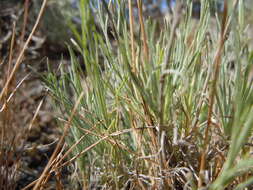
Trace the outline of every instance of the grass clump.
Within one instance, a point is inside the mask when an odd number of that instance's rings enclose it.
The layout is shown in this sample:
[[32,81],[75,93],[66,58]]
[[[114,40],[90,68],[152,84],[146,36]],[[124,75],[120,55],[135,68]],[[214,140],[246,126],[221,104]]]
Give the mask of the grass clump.
[[[252,184],[251,172],[252,168],[251,146],[250,139],[253,122],[253,102],[252,81],[250,77],[253,55],[245,35],[245,13],[243,0],[236,1],[230,6],[225,5],[222,15],[211,16],[209,1],[203,1],[199,21],[191,19],[191,12],[192,6],[190,2],[184,7],[178,3],[170,20],[164,22],[164,26],[159,28],[153,20],[145,22],[141,9],[141,0],[138,0],[138,20],[133,16],[132,5],[124,1],[115,1],[110,4],[95,2],[96,12],[95,18],[90,6],[91,2],[87,0],[80,0],[80,10],[82,23],[80,35],[73,27],[76,38],[69,50],[71,57],[71,65],[67,68],[60,67],[59,74],[49,73],[46,78],[46,84],[55,102],[56,109],[60,111],[59,121],[65,130],[64,136],[69,150],[49,165],[55,170],[73,161],[77,162],[79,178],[84,187],[108,189],[200,189],[205,186],[211,189],[242,189]],[[85,72],[81,67],[75,52],[81,53],[85,66]],[[67,155],[71,158],[68,162],[62,162]]]

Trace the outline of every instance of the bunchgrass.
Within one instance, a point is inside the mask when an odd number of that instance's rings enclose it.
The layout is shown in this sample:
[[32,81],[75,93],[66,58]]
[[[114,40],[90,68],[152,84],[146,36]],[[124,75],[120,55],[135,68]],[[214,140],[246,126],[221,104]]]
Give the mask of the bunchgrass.
[[[97,1],[94,6],[97,12],[92,12],[89,0],[80,0],[81,31],[73,29],[76,37],[69,49],[72,61],[68,68],[60,67],[58,73],[50,72],[44,80],[55,102],[55,106],[59,113],[59,125],[64,126],[72,118],[64,138],[69,149],[51,165],[53,171],[72,162],[77,162],[79,178],[84,187],[108,189],[198,189],[205,187],[215,190],[228,189],[243,189],[253,184],[251,146],[250,139],[253,122],[253,94],[252,80],[250,76],[253,58],[245,32],[246,25],[244,4],[243,0],[234,1],[225,5],[223,13],[219,14],[211,14],[209,1],[202,1],[200,19],[197,21],[191,18],[192,5],[189,0],[186,7],[177,5],[174,12],[167,21],[163,21],[158,24],[154,21],[145,19],[141,12],[141,0],[137,0],[139,17],[134,16],[128,1],[113,1],[108,5],[103,1]],[[85,72],[82,68],[75,53],[81,54],[85,65]]]

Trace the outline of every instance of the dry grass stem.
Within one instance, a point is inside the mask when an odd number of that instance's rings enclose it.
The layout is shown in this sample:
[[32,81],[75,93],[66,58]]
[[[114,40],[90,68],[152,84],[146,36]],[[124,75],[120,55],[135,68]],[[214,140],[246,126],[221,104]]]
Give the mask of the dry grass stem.
[[[71,125],[72,120],[74,116],[75,115],[78,108],[80,102],[83,97],[84,93],[82,93],[78,98],[69,118],[69,119],[64,128],[64,131],[53,153],[48,162],[48,163],[40,177],[35,184],[34,188],[32,189],[36,190],[40,188],[41,188],[41,184],[45,178],[45,177],[49,175],[50,167],[51,169],[54,159],[55,159],[62,148],[64,142],[64,138],[65,138],[68,132]],[[45,181],[44,182],[45,184]]]
[[39,13],[35,23],[32,30],[21,51],[13,68],[0,94],[0,101],[1,101],[4,95],[4,94],[8,88],[13,78],[19,67],[22,62],[23,54],[24,56],[25,51],[27,48],[38,26],[39,22],[41,19],[41,18],[46,6],[47,0],[44,0]]

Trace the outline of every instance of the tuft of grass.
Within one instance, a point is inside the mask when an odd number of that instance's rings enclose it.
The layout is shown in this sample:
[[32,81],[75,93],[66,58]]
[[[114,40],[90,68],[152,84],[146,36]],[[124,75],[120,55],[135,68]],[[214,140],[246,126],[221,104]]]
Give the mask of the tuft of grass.
[[[80,0],[81,32],[75,30],[76,40],[72,40],[74,46],[68,46],[71,57],[71,65],[67,68],[60,67],[59,73],[49,72],[45,79],[45,83],[55,102],[55,107],[59,112],[59,120],[60,126],[68,126],[64,133],[67,150],[60,158],[52,157],[47,172],[56,170],[73,162],[77,164],[80,182],[87,188],[120,189],[200,189],[204,187],[212,189],[242,189],[252,184],[252,164],[250,139],[253,125],[253,91],[252,82],[249,78],[252,67],[253,54],[249,44],[244,35],[246,26],[244,4],[243,0],[234,1],[230,7],[225,3],[224,12],[220,15],[211,16],[209,1],[203,1],[201,8],[201,15],[198,21],[191,19],[191,12],[192,6],[189,0],[186,9],[179,2],[172,16],[172,22],[164,22],[164,26],[156,29],[155,21],[149,20],[145,22],[142,14],[141,0],[138,0],[139,21],[132,16],[132,7],[129,0],[126,7],[125,1],[114,1],[109,4],[96,2],[97,11],[95,17],[91,11],[89,0]],[[83,71],[75,53],[82,54],[86,71]],[[127,7],[129,7],[130,18],[126,18]],[[97,20],[102,30],[98,31],[96,25]],[[139,31],[139,35],[134,33],[134,28]],[[68,156],[69,160],[64,162]]]

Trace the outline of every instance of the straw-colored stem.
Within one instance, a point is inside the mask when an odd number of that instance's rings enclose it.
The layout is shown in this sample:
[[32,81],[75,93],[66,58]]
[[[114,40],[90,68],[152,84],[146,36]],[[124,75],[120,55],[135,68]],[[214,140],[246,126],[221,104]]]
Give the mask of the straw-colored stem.
[[224,10],[223,14],[222,29],[219,44],[218,49],[215,55],[214,64],[214,70],[213,81],[211,91],[210,93],[208,114],[207,125],[205,132],[204,141],[204,145],[201,156],[200,163],[200,169],[199,176],[198,187],[201,187],[202,185],[203,180],[204,176],[203,175],[206,165],[206,156],[207,148],[209,143],[208,142],[210,137],[209,135],[212,122],[213,109],[214,103],[214,99],[216,91],[216,86],[218,81],[220,69],[221,62],[221,58],[224,46],[225,38],[228,32],[228,25],[229,23],[227,21],[227,1],[225,1],[224,4]]
[[39,13],[35,23],[32,30],[19,55],[13,69],[12,70],[9,77],[2,90],[0,96],[0,101],[1,101],[3,97],[5,92],[10,84],[14,76],[20,65],[22,61],[22,59],[24,55],[25,51],[27,48],[38,26],[39,22],[40,21],[43,14],[44,10],[46,6],[47,0],[44,0]]
[[136,63],[135,65],[136,56],[134,46],[134,30],[133,32],[134,28],[133,30],[134,26],[134,22],[133,13],[131,0],[128,1],[129,8],[130,24],[130,30],[131,46],[131,58],[132,64],[131,62],[132,69],[135,74],[136,70]]
[[46,183],[47,179],[47,177],[49,174],[50,169],[53,165],[55,159],[62,148],[64,142],[64,138],[65,138],[71,126],[71,123],[79,105],[82,98],[84,94],[84,93],[85,92],[81,93],[81,94],[76,102],[74,107],[69,118],[67,123],[66,123],[64,127],[64,131],[53,153],[49,160],[47,165],[36,183],[33,189],[34,190],[36,190],[40,188],[42,183]]
[[137,0],[138,5],[139,19],[141,30],[142,39],[143,43],[144,51],[145,61],[147,61],[148,63],[149,59],[149,51],[148,47],[147,38],[145,30],[144,22],[143,17],[142,4],[142,0]]

